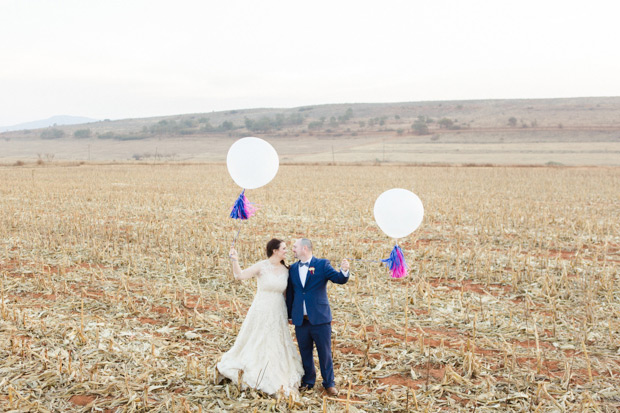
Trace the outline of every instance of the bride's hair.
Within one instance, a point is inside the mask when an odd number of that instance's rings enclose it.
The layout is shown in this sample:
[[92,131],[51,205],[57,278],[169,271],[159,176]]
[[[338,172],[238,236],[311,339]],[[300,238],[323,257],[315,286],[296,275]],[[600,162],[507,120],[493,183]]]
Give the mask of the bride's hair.
[[[273,255],[273,251],[279,249],[283,241],[273,238],[267,243],[266,248],[266,253],[268,258],[272,256]],[[284,260],[279,261],[287,268],[289,268],[289,267],[285,262]]]

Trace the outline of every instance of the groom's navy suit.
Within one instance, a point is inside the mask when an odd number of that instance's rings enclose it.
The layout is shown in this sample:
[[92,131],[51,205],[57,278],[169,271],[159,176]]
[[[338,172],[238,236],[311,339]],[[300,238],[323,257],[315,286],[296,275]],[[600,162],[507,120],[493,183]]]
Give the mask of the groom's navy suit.
[[[299,274],[299,262],[294,263],[290,268],[288,282],[286,299],[288,314],[294,325],[305,374],[302,378],[302,386],[313,387],[316,379],[313,357],[313,346],[316,344],[320,367],[323,380],[323,386],[327,388],[335,386],[331,348],[331,326],[332,316],[326,289],[328,280],[340,284],[346,283],[350,278],[343,273],[333,269],[328,260],[312,257],[304,285]],[[304,316],[304,301],[306,310],[308,316]]]

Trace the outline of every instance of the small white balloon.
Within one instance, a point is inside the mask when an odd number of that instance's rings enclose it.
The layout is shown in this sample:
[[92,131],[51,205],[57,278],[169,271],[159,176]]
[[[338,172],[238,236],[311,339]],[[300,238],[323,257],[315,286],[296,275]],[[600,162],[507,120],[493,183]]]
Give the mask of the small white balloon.
[[262,139],[254,137],[245,137],[235,142],[230,148],[227,155],[227,167],[230,175],[237,185],[245,189],[254,189],[265,185],[271,181],[277,173],[279,166],[279,159],[276,151],[271,144]]
[[410,234],[418,228],[422,221],[424,213],[423,205],[419,197],[412,192],[405,189],[395,188],[384,192],[377,199],[374,205],[374,214],[375,220],[384,233],[390,237],[396,239],[405,237]]

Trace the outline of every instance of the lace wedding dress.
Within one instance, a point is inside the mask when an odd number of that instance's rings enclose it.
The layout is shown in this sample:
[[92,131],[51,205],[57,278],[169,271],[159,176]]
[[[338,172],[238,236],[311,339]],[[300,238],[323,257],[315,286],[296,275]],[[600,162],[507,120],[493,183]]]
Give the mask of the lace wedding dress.
[[275,266],[265,259],[242,272],[242,278],[257,277],[257,293],[242,325],[233,347],[223,355],[216,367],[220,374],[237,383],[241,374],[242,388],[250,387],[271,394],[281,391],[286,395],[297,394],[303,372],[301,359],[290,333],[287,320],[287,312],[284,295],[288,280],[288,270],[282,266]]

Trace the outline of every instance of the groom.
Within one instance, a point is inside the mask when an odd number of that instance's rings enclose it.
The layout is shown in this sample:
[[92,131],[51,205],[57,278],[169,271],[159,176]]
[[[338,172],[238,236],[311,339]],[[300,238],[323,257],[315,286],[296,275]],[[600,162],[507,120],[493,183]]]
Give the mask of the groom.
[[316,345],[324,388],[329,395],[334,396],[338,395],[335,383],[331,350],[331,325],[332,317],[327,295],[326,287],[328,281],[344,285],[349,279],[349,264],[346,259],[342,261],[340,272],[333,269],[328,260],[315,258],[312,254],[312,242],[305,238],[297,240],[293,246],[294,256],[300,260],[290,266],[286,298],[289,321],[294,324],[298,344],[304,370],[301,387],[309,390],[314,386],[316,378],[313,356],[313,347]]

